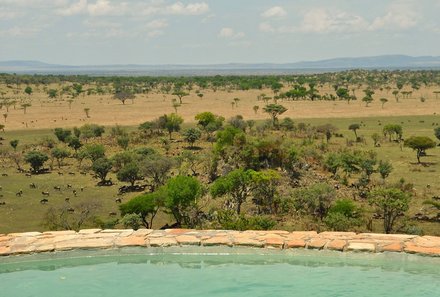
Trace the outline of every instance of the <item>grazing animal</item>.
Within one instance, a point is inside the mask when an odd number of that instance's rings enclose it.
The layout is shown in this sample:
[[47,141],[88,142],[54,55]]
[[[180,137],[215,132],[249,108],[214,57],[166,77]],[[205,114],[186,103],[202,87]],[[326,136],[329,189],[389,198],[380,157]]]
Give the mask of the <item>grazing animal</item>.
[[4,202],[0,202],[0,205],[6,205],[6,202],[2,201]]
[[70,202],[70,198],[65,198],[65,202],[69,203]]
[[68,208],[67,210],[68,212],[73,213],[74,211],[74,209],[72,208]]
[[120,198],[118,198],[114,200],[116,201],[114,202],[118,203],[122,203],[122,199]]
[[2,174],[3,177],[7,177],[9,175],[5,173]]
[[58,172],[58,176],[59,174],[60,176],[64,174],[62,172]]
[[30,173],[26,173],[25,176],[31,178],[32,176],[32,174]]
[[109,212],[109,216],[115,216],[118,214],[115,212]]
[[71,184],[67,184],[67,188],[72,188],[72,185]]
[[41,193],[43,194],[41,195],[48,196],[50,195],[50,193],[46,191],[42,191]]
[[71,175],[75,175],[75,172],[70,172],[67,174]]
[[87,175],[87,173],[85,172],[80,172],[81,175]]
[[16,195],[17,197],[21,197],[23,193],[23,191],[21,190],[17,192]]
[[54,186],[54,188],[53,186],[54,190],[56,190],[61,191],[61,187],[59,186]]
[[77,192],[78,191],[74,190],[72,191],[75,197],[77,196]]
[[32,189],[36,189],[37,187],[35,183],[32,183],[28,186]]
[[82,193],[84,191],[84,187],[81,187],[80,190]]
[[49,200],[45,198],[43,199],[41,199],[40,202],[41,204],[45,204],[49,202]]

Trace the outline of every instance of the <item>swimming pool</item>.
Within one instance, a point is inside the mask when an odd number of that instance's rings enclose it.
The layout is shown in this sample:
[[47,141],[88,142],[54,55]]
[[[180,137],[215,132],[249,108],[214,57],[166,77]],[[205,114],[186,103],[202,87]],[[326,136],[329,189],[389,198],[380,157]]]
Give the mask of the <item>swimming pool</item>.
[[109,296],[296,296],[308,296],[317,297],[326,296],[351,297],[374,296],[400,297],[419,296],[440,296],[440,259],[413,255],[392,253],[376,254],[342,253],[327,251],[290,250],[286,251],[265,250],[248,248],[203,247],[180,248],[127,248],[116,250],[76,251],[7,257],[0,260],[0,284],[2,297],[41,296]]

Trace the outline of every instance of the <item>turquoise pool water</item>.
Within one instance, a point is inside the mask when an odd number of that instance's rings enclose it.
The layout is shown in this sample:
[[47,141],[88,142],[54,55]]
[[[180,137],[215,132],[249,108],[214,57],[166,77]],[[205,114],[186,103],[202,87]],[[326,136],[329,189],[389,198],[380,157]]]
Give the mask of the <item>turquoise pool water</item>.
[[0,297],[43,296],[85,297],[140,296],[253,296],[352,297],[372,296],[401,297],[433,297],[440,296],[440,259],[398,254],[358,254],[310,251],[266,251],[250,249],[204,248],[180,249],[124,249],[116,251],[83,251],[0,258]]

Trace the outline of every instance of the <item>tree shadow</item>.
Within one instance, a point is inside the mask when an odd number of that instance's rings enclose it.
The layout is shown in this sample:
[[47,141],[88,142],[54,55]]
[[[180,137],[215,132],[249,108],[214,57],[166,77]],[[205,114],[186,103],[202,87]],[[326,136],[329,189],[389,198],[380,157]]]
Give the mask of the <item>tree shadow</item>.
[[185,150],[198,151],[200,151],[204,149],[198,146],[191,146],[193,147],[189,146],[184,147]]

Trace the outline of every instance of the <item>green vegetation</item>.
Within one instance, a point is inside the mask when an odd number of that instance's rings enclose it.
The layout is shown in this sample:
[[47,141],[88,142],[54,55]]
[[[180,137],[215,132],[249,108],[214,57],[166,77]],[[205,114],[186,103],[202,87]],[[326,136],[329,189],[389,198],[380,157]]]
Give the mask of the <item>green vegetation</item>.
[[[122,78],[75,76],[18,76],[0,75],[2,87],[21,85],[21,94],[27,94],[26,99],[14,98],[10,91],[0,100],[5,122],[1,134],[4,144],[1,148],[0,204],[0,232],[40,230],[47,228],[76,230],[85,227],[119,228],[166,227],[249,229],[325,230],[421,233],[439,235],[439,220],[438,149],[433,137],[439,138],[439,115],[320,119],[301,119],[284,116],[294,108],[287,102],[300,100],[345,101],[352,106],[374,105],[376,95],[385,111],[394,103],[383,97],[386,89],[401,102],[414,95],[407,90],[416,82],[430,87],[439,85],[439,72],[406,71],[398,72],[374,71],[348,71],[316,75],[237,77]],[[37,93],[43,92],[51,103],[73,100],[68,104],[79,104],[78,97],[84,101],[80,111],[88,109],[87,98],[90,94],[105,94],[122,102],[120,108],[128,109],[150,93],[159,93],[178,104],[189,105],[195,92],[199,100],[218,90],[258,90],[258,96],[250,106],[253,119],[239,114],[223,117],[212,111],[198,110],[192,114],[194,122],[189,122],[182,107],[178,114],[164,111],[163,115],[133,127],[103,126],[82,115],[81,123],[72,129],[56,122],[54,130],[8,130],[8,123],[14,119],[8,116],[8,109],[26,105],[28,116],[38,102],[35,98]],[[230,95],[236,111],[243,109],[245,97]],[[125,100],[136,98],[136,103],[125,105]],[[361,94],[365,95],[360,103],[352,103]],[[414,154],[412,150],[416,151],[418,163],[414,162]],[[93,114],[100,112],[93,107]]]

